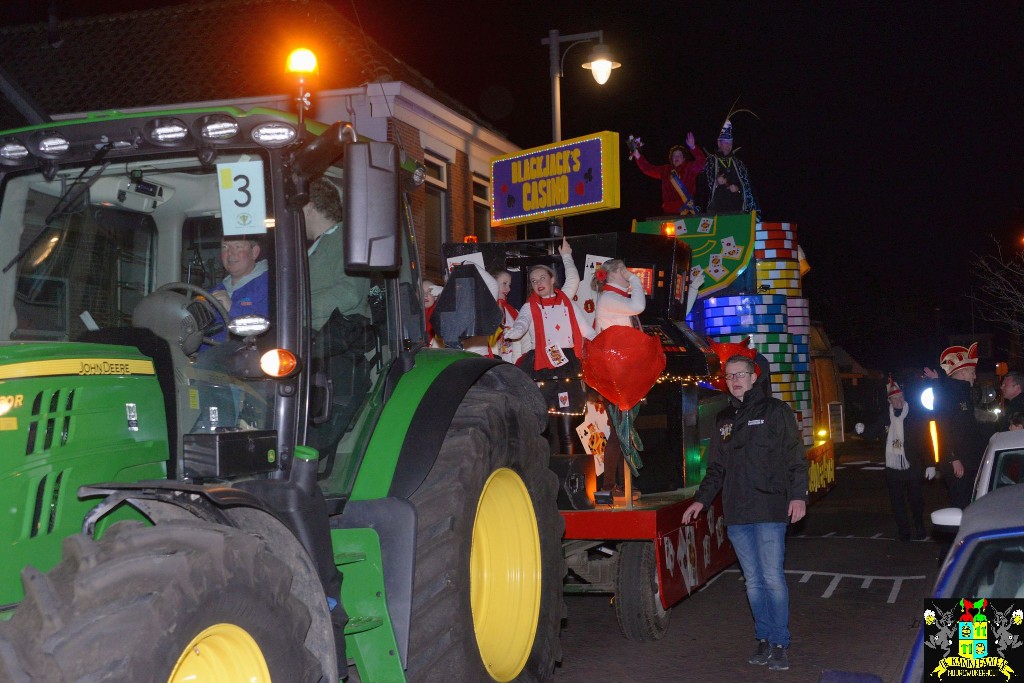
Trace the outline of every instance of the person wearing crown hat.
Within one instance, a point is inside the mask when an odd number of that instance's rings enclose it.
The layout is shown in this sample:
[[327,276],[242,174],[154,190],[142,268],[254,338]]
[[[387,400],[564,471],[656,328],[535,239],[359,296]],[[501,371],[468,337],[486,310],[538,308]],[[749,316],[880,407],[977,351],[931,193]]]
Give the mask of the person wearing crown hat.
[[[971,502],[973,484],[989,435],[984,427],[977,421],[972,389],[977,377],[978,350],[976,341],[970,347],[950,346],[940,354],[939,363],[944,373],[939,373],[929,367],[924,369],[925,376],[934,380],[935,408],[939,439],[939,463],[938,468],[947,484],[952,505],[962,509]],[[935,475],[930,467],[928,479]]]
[[[906,400],[902,389],[890,374],[886,389],[889,406],[876,422],[867,428],[861,423],[855,424],[855,431],[866,439],[885,438],[885,479],[897,525],[899,541],[925,540],[923,485],[926,468],[931,465],[926,437],[927,423]],[[910,510],[909,520],[907,512],[908,505]]]
[[707,158],[703,171],[705,181],[702,185],[705,213],[713,214],[758,211],[758,206],[753,194],[748,172],[744,163],[733,155],[733,127],[730,119],[726,118],[719,135],[717,151]]
[[639,169],[645,174],[661,181],[662,191],[662,210],[665,214],[676,215],[691,215],[698,212],[695,202],[697,187],[697,178],[703,169],[707,158],[703,150],[696,145],[694,135],[691,131],[686,138],[687,150],[678,145],[672,147],[668,153],[669,164],[661,165],[651,164],[641,153],[638,145],[631,150],[630,157],[634,159]]

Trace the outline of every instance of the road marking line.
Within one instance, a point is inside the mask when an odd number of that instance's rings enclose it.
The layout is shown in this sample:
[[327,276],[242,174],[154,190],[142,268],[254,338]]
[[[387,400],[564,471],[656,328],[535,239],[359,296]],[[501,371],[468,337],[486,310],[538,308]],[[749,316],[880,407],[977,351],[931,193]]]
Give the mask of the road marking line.
[[[872,540],[895,541],[895,537],[891,537],[883,536],[880,532],[870,536],[860,536],[852,534],[844,535],[839,535],[835,532],[830,532],[822,535],[809,535],[805,533],[795,534],[792,538],[812,539],[825,538],[831,538],[847,540],[849,539],[858,540]],[[931,540],[927,538],[925,540]]]
[[[784,574],[799,575],[799,583],[806,584],[813,576],[827,576],[832,578],[828,586],[821,597],[825,599],[831,598],[843,578],[862,579],[861,588],[866,589],[876,580],[894,582],[887,598],[887,604],[893,604],[896,600],[904,582],[911,580],[924,580],[927,576],[890,576],[864,575],[806,570],[784,570]],[[740,573],[740,569],[728,569],[719,574],[732,573]],[[705,587],[712,583],[708,582]]]

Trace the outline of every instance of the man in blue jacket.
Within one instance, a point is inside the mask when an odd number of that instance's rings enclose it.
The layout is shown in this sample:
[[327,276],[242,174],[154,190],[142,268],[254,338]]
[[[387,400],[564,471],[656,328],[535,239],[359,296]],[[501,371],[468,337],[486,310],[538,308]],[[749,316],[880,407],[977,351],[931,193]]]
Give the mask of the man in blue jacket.
[[794,413],[788,405],[770,395],[767,372],[757,380],[754,361],[745,356],[733,356],[725,363],[725,377],[730,395],[730,406],[718,414],[712,440],[706,476],[683,515],[683,524],[690,523],[722,491],[723,517],[745,578],[747,595],[754,618],[757,649],[748,661],[756,665],[768,665],[771,670],[787,670],[789,666],[787,650],[790,645],[788,588],[784,573],[785,539],[788,524],[797,522],[805,516],[808,493],[808,464]]
[[[228,311],[231,319],[247,315],[257,315],[269,318],[269,293],[268,264],[266,260],[259,260],[261,249],[259,241],[255,236],[245,236],[225,235],[222,240],[221,251],[221,261],[228,275],[211,290],[211,294],[219,300]],[[225,329],[212,337],[219,341],[224,341],[228,335]]]

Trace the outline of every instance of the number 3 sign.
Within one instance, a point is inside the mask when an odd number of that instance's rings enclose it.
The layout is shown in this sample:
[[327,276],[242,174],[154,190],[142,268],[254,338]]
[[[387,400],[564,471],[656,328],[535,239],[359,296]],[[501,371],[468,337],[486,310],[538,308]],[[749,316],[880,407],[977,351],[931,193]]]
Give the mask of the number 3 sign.
[[266,207],[263,166],[262,161],[246,161],[240,162],[217,164],[223,235],[261,234],[266,233]]

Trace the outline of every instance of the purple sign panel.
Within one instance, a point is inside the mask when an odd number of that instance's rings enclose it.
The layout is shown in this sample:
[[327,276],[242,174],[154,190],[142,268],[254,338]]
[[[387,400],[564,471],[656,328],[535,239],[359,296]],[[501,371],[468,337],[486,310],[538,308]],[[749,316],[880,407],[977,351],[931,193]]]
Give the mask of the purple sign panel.
[[595,211],[619,207],[619,177],[618,134],[607,131],[499,157],[492,161],[491,176],[492,226],[523,223],[550,217]]

